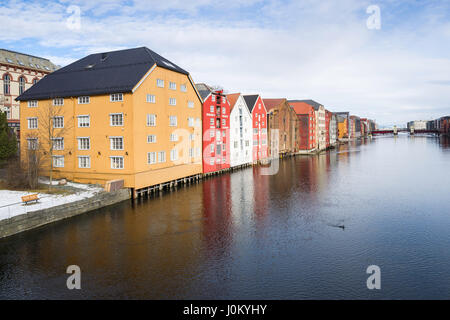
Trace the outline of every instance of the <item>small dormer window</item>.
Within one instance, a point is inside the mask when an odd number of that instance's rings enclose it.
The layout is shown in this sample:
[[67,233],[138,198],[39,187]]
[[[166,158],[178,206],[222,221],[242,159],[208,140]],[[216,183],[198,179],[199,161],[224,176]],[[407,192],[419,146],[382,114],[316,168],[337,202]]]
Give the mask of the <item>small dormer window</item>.
[[53,100],[53,106],[63,106],[64,104],[64,99],[62,98],[56,98],[54,99]]
[[123,94],[121,93],[114,93],[116,94],[111,94],[110,97],[110,101],[112,102],[116,102],[123,101]]

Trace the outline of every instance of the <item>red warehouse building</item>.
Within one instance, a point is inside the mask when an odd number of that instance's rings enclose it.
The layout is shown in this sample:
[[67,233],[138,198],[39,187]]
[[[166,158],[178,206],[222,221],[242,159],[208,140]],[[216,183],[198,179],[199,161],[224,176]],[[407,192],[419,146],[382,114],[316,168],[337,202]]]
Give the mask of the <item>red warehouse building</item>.
[[296,113],[299,120],[299,130],[300,144],[299,146],[301,151],[313,151],[316,147],[316,115],[315,110],[313,106],[305,102],[297,100],[288,101],[290,105]]
[[252,158],[254,163],[259,162],[259,161],[268,157],[267,127],[267,111],[263,101],[260,95],[243,95],[244,99],[249,110],[252,116],[253,138],[253,149]]
[[210,87],[204,84],[196,84],[197,89],[203,101],[202,116],[203,142],[203,173],[207,173],[214,172],[230,168],[230,146],[229,139],[230,129],[230,104],[222,90],[214,90]]

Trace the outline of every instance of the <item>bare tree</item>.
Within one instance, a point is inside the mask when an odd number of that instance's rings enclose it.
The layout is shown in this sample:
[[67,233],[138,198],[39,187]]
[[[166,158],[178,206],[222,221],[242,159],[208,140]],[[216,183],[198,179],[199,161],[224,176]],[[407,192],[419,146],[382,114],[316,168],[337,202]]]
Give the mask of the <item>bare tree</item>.
[[43,154],[39,142],[39,138],[28,134],[26,140],[27,138],[27,148],[25,156],[26,157],[25,166],[26,170],[26,174],[29,187],[33,189],[38,186],[38,179],[42,169],[41,167],[42,163],[42,158]]
[[56,103],[59,99],[53,99],[39,107],[38,116],[38,126],[39,150],[44,161],[48,159],[49,169],[49,190],[51,189],[52,185],[54,166],[54,161],[55,151],[60,149],[60,144],[64,145],[64,135],[71,129],[73,117],[66,117],[66,110],[62,104]]

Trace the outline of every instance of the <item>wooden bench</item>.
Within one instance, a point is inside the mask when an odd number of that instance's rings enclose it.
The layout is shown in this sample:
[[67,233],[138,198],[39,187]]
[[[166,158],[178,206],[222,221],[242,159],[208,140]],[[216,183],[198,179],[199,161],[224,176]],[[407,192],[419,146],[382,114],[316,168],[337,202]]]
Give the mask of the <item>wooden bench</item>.
[[26,195],[21,197],[23,203],[28,204],[30,202],[36,201],[35,202],[37,203],[39,199],[38,196],[38,194],[29,194],[31,195]]

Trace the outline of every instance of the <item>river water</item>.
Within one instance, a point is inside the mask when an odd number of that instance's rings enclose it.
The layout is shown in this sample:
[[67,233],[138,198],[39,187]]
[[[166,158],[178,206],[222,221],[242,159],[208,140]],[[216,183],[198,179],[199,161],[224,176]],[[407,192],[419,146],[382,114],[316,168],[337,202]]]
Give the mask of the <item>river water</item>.
[[[0,240],[0,298],[82,298],[215,299],[450,299],[450,141],[443,138],[401,135],[397,137],[377,137],[360,142],[354,142],[319,156],[300,156],[281,160],[277,175],[261,175],[261,167],[249,168],[205,180],[200,183],[150,199],[125,202],[5,239]],[[66,269],[70,264],[81,267],[81,290],[68,290]],[[375,264],[381,269],[381,290],[368,290],[366,268]]]

